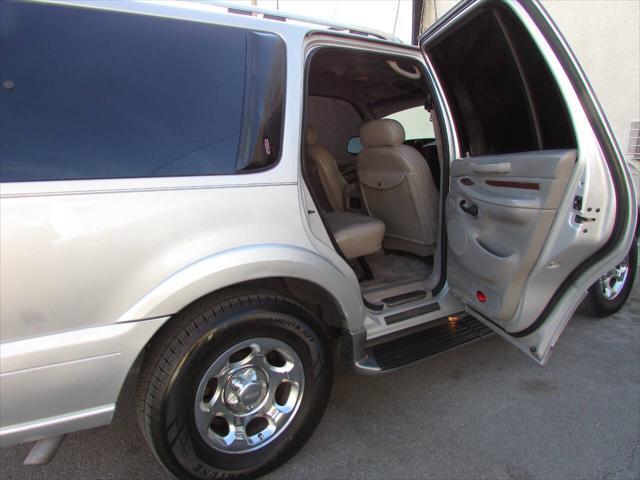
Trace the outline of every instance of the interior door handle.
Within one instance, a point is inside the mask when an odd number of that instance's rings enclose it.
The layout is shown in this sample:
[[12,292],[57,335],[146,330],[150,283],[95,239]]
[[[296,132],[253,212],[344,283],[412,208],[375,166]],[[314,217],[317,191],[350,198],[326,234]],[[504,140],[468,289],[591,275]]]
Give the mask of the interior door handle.
[[498,163],[481,164],[471,163],[470,167],[473,173],[509,173],[511,170],[511,162],[500,162]]
[[465,199],[464,199],[460,201],[459,205],[462,210],[466,213],[472,215],[473,217],[477,217],[478,213],[478,209],[477,205],[473,204],[467,205]]

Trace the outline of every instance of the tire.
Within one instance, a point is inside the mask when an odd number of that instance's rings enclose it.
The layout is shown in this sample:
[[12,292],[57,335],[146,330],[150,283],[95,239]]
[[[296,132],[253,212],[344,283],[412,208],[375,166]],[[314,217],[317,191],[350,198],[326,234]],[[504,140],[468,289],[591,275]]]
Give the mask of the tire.
[[[254,478],[273,470],[294,455],[309,438],[321,419],[330,394],[332,379],[332,364],[328,338],[318,320],[304,307],[295,301],[279,294],[245,290],[207,297],[184,310],[162,328],[151,344],[141,370],[137,392],[138,416],[143,433],[154,454],[168,471],[178,479],[217,479]],[[216,411],[223,412],[212,418]]]
[[[587,312],[591,315],[599,318],[608,316],[614,314],[622,308],[627,300],[631,292],[636,274],[638,259],[638,246],[635,240],[626,258],[617,266],[618,272],[620,267],[626,265],[627,269],[622,282],[616,284],[613,274],[616,269],[609,272],[591,286],[584,302]],[[615,289],[606,289],[605,286],[608,281],[610,286],[613,280]]]

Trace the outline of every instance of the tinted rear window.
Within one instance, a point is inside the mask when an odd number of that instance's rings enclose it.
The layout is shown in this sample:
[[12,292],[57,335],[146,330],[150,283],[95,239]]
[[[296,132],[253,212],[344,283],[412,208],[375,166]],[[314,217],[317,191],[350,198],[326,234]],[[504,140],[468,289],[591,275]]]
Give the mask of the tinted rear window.
[[454,117],[463,155],[495,154],[559,148],[575,148],[575,138],[567,109],[553,76],[539,50],[514,14],[508,7],[492,1],[438,40],[428,51],[437,70]]
[[[274,35],[191,22],[78,8],[8,2],[1,3],[0,91],[0,181],[15,181],[229,174],[240,170],[267,166],[277,160],[281,133],[284,65],[282,42]],[[262,67],[255,54],[256,50],[270,60],[270,67],[259,78],[255,69]],[[247,105],[261,108],[249,118],[245,113]]]

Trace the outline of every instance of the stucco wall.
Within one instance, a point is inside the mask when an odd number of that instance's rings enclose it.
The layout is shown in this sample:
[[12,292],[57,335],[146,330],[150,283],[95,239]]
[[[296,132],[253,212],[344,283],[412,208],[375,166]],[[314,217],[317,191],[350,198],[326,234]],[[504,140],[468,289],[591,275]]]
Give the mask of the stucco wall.
[[[613,129],[623,152],[628,153],[629,130],[631,122],[640,120],[640,0],[542,0],[543,4],[567,39],[591,82]],[[440,17],[458,2],[449,0],[425,0],[423,28],[431,24],[435,17]]]

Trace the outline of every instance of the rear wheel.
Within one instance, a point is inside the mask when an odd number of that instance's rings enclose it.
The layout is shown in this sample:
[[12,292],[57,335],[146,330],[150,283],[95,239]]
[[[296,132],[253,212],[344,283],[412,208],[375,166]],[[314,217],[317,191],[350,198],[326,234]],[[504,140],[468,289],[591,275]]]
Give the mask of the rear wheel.
[[620,310],[627,300],[631,292],[636,274],[638,257],[638,247],[637,242],[634,242],[627,256],[616,267],[605,274],[595,283],[590,288],[584,304],[592,315],[598,317],[604,317],[612,314]]
[[292,456],[306,441],[321,419],[330,391],[332,370],[330,353],[325,335],[316,318],[301,305],[286,297],[263,292],[232,293],[202,301],[179,314],[155,339],[143,366],[138,388],[138,408],[143,433],[157,457],[172,474],[181,479],[252,478],[272,470]]

